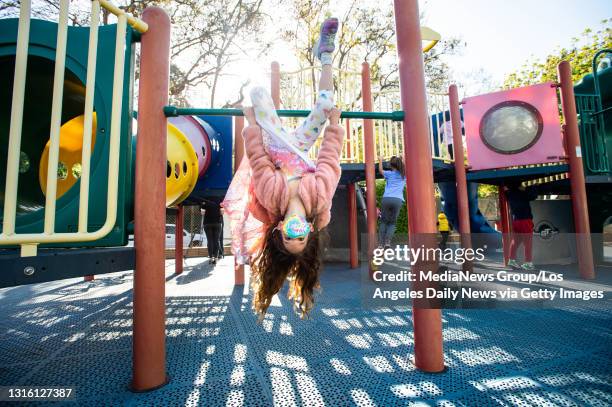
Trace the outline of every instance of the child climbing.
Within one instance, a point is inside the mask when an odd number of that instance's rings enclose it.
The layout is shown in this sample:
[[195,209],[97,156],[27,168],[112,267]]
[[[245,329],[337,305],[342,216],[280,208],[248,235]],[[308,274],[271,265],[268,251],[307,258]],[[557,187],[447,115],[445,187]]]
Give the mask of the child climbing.
[[[262,88],[252,89],[251,96],[253,107],[244,110],[249,126],[243,130],[246,155],[229,188],[223,205],[231,221],[233,251],[239,263],[250,263],[252,285],[254,293],[253,308],[262,317],[266,312],[274,295],[279,292],[286,279],[290,280],[289,296],[300,315],[304,316],[311,310],[314,303],[314,289],[318,287],[321,268],[324,230],[330,220],[331,203],[341,174],[339,159],[343,144],[344,129],[338,125],[340,112],[334,108],[333,95],[332,56],[338,23],[336,18],[325,20],[321,27],[320,38],[313,50],[322,65],[318,98],[309,115],[299,127],[291,132],[283,128],[269,94]],[[326,128],[316,163],[309,160],[308,153],[322,131],[328,118],[331,124]]]
[[379,157],[378,170],[384,176],[386,183],[384,192],[381,203],[381,211],[379,227],[379,246],[390,247],[392,238],[394,234],[398,216],[404,201],[405,174],[403,161],[401,157],[393,156],[390,160],[391,171],[385,171],[383,167],[383,157]]
[[[440,126],[438,130],[438,134],[440,135],[440,139],[447,147],[447,151],[450,159],[454,159],[453,142],[455,141],[453,140],[452,123],[450,117],[450,113],[445,111],[444,122]],[[461,120],[461,127],[463,140],[465,140],[465,132],[463,120]]]

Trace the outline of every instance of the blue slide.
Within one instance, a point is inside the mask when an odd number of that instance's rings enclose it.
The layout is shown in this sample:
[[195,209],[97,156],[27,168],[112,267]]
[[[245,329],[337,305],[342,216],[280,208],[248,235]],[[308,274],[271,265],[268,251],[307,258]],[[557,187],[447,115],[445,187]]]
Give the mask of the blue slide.
[[[490,226],[487,220],[482,214],[478,207],[478,183],[467,183],[471,234],[472,232],[472,242],[475,248],[487,246],[487,249],[496,249],[501,247],[502,243],[501,233],[498,232]],[[442,206],[445,214],[455,230],[458,230],[458,211],[456,187],[454,182],[439,182],[438,186],[441,192],[442,198]]]

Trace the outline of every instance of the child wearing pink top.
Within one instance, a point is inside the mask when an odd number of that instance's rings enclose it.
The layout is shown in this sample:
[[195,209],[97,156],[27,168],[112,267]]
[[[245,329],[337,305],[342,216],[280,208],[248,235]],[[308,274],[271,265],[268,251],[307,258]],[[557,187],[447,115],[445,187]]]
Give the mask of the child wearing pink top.
[[[339,161],[343,143],[344,129],[338,125],[340,113],[333,105],[332,55],[338,20],[332,17],[322,24],[320,38],[313,50],[322,64],[318,98],[312,110],[301,126],[292,131],[284,129],[268,93],[262,88],[255,88],[251,93],[252,107],[244,110],[249,126],[243,130],[246,154],[228,190],[223,205],[230,220],[233,241],[232,248],[238,262],[243,264],[249,262],[251,267],[251,281],[254,291],[253,308],[262,318],[267,310],[273,297],[281,288],[285,280],[290,279],[289,296],[301,316],[306,315],[314,305],[313,294],[319,283],[319,274],[322,267],[323,229],[329,224],[331,204],[341,173]],[[331,124],[325,128],[323,140],[316,163],[309,159],[308,152],[321,133],[328,119]]]

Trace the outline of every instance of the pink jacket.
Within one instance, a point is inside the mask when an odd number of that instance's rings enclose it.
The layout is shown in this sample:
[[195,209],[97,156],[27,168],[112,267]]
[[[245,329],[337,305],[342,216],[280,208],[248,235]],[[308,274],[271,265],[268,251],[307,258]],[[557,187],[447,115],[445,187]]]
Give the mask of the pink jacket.
[[[256,218],[265,224],[270,224],[280,217],[286,212],[289,200],[289,191],[287,181],[281,171],[277,169],[265,150],[260,126],[248,126],[243,131],[246,153],[248,157],[252,171],[251,196],[255,197],[249,201],[249,209]],[[339,160],[343,145],[344,129],[338,125],[329,125],[324,132],[324,139],[320,148],[315,171],[304,174],[299,182],[298,193],[304,205],[307,215],[316,217],[316,228],[321,229],[328,225],[330,218],[331,203],[341,175]]]

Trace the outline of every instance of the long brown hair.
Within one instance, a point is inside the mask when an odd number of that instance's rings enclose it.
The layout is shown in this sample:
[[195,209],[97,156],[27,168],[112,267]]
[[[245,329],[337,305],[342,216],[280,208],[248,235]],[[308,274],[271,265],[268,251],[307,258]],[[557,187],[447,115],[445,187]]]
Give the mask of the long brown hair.
[[319,287],[319,276],[322,269],[322,262],[323,252],[327,238],[327,233],[316,228],[310,233],[306,246],[301,254],[296,255],[289,252],[284,248],[280,231],[276,229],[276,223],[268,226],[261,248],[251,264],[251,283],[254,294],[253,303],[253,308],[261,319],[265,314],[271,302],[273,296],[280,291],[286,279],[290,279],[288,298],[293,301],[294,307],[301,317],[307,316],[314,304],[314,290]]
[[402,177],[405,178],[405,169],[403,161],[401,157],[397,156],[393,156],[390,160],[390,164],[392,168],[399,172]]

